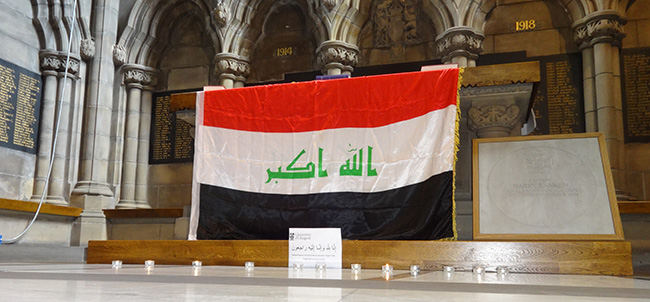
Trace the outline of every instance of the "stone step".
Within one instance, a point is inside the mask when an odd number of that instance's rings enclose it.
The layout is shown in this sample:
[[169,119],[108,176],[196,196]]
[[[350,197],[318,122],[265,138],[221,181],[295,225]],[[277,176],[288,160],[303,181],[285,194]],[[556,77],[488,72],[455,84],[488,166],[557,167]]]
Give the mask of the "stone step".
[[13,263],[20,262],[67,263],[84,263],[86,260],[86,247],[49,246],[47,245],[24,245],[0,244],[0,262],[9,262]]

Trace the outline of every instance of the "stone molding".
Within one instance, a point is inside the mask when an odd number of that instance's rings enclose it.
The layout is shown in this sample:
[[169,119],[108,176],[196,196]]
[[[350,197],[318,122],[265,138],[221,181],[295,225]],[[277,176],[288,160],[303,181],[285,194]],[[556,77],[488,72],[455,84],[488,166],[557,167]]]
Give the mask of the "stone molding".
[[124,83],[127,87],[132,86],[138,86],[149,87],[152,89],[157,86],[158,82],[158,71],[152,68],[140,65],[134,65],[128,64],[123,67]]
[[587,48],[599,43],[609,43],[620,48],[623,39],[626,35],[624,32],[624,26],[627,22],[627,20],[614,11],[605,11],[598,13],[592,14],[574,23],[573,27],[574,31],[574,39],[581,49]]
[[215,74],[221,77],[234,77],[232,78],[239,77],[247,78],[250,74],[250,63],[244,58],[233,54],[227,53],[220,53],[215,56]]
[[95,42],[94,40],[89,38],[90,39],[83,39],[81,42],[80,48],[80,52],[81,58],[85,61],[89,61],[94,57],[96,49],[95,48]]
[[115,65],[120,66],[126,63],[127,59],[126,49],[125,46],[121,45],[113,45],[113,60]]
[[441,57],[443,62],[449,62],[452,58],[461,56],[470,59],[475,60],[478,58],[478,54],[482,52],[482,43],[484,39],[484,35],[468,27],[452,27],[436,38],[437,48],[438,53]]
[[359,47],[341,41],[331,40],[322,43],[316,51],[317,55],[317,63],[321,68],[323,73],[326,73],[329,68],[338,68],[348,70],[352,70],[358,62]]

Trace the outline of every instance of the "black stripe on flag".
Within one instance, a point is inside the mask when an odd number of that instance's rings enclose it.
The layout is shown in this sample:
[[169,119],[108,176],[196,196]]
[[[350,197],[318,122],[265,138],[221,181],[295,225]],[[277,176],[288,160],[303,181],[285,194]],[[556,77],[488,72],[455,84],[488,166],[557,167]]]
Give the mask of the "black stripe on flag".
[[433,240],[453,237],[453,171],[448,171],[434,176],[423,182],[391,190],[371,193],[345,192],[293,195],[254,193],[201,184],[200,193],[200,212],[197,239],[269,239],[288,240],[288,228],[341,228],[341,234],[344,239],[375,240]]

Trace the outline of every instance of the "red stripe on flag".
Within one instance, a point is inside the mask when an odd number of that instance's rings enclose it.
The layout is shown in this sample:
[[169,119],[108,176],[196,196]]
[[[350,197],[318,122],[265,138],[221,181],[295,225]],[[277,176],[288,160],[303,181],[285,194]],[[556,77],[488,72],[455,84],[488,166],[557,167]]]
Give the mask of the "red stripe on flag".
[[205,92],[204,125],[223,128],[259,132],[301,132],[350,127],[355,128],[378,127],[414,118],[456,104],[459,69],[447,69],[434,71],[405,73],[365,77],[262,86],[212,91]]

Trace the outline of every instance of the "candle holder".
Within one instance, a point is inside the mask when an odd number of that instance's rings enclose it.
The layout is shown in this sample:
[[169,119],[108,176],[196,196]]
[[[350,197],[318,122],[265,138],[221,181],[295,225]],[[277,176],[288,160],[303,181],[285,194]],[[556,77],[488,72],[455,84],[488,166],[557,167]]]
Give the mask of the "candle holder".
[[245,262],[244,267],[245,267],[245,271],[249,272],[253,271],[255,266],[254,262],[253,262],[247,261],[249,262]]
[[202,266],[202,261],[196,260],[194,261],[192,261],[192,267],[197,268],[203,267]]
[[155,261],[153,260],[146,260],[144,263],[145,268],[153,268],[155,264]]
[[420,271],[420,266],[418,265],[411,265],[410,268],[410,273],[412,276],[416,276],[419,275]]
[[509,274],[509,268],[505,266],[500,266],[496,268],[496,270],[497,274],[501,275],[505,275]]
[[321,272],[325,271],[327,267],[325,263],[318,263],[315,265],[315,269],[320,272]]
[[117,269],[122,268],[122,261],[120,260],[113,260],[112,263],[112,267],[113,269]]
[[451,274],[455,272],[455,268],[452,266],[443,266],[443,272],[449,274]]
[[359,272],[361,269],[361,264],[358,264],[354,263],[356,264],[351,264],[351,270],[354,272]]
[[293,263],[293,268],[295,271],[299,271],[303,269],[304,266],[303,263],[296,262],[298,263]]
[[472,272],[475,274],[484,274],[485,272],[485,267],[481,266],[477,266],[479,265],[473,267]]
[[387,263],[388,264],[382,265],[382,273],[387,273],[392,274],[393,272],[393,266]]

